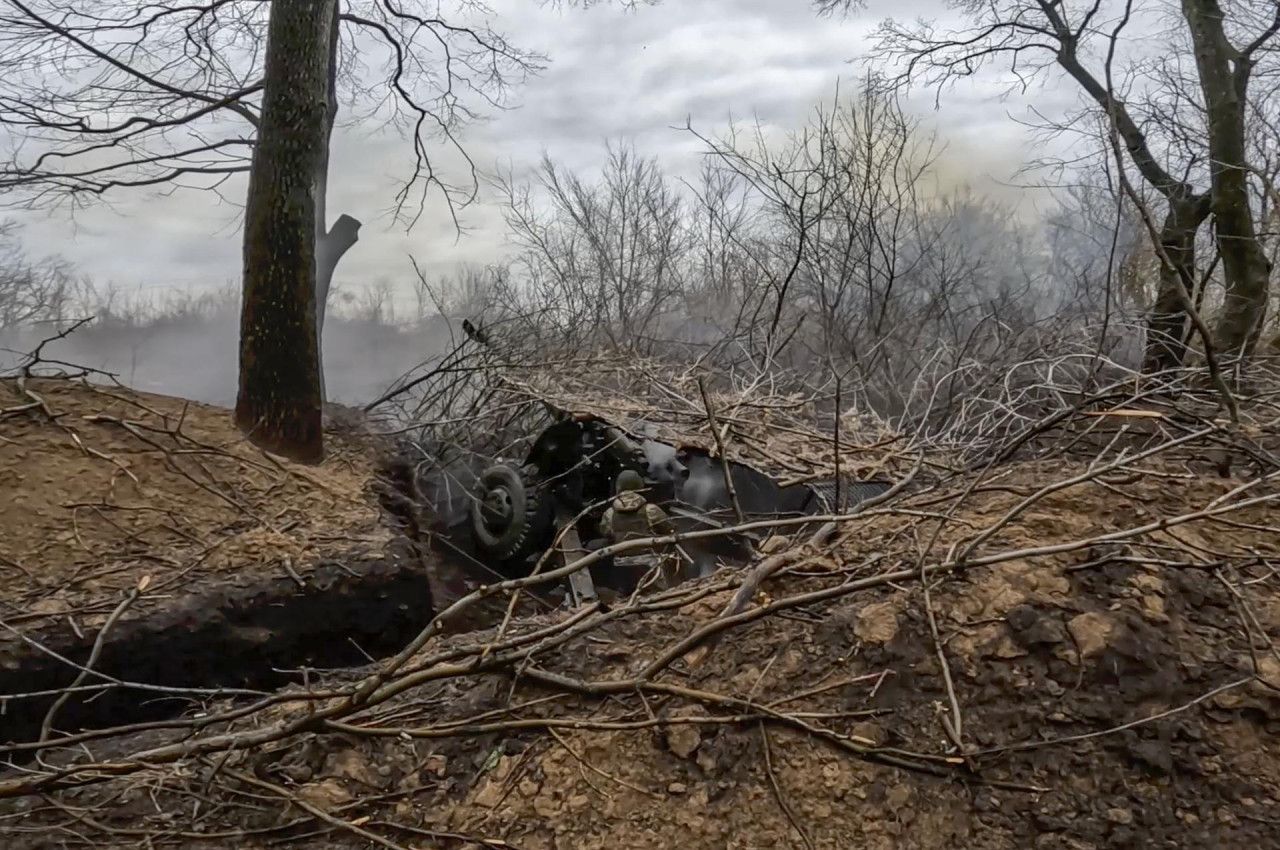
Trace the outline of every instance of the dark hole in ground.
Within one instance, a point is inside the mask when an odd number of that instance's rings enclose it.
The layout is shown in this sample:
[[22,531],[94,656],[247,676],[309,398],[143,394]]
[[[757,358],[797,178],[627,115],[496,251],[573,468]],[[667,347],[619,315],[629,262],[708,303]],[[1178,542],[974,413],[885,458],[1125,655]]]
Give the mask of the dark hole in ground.
[[[399,651],[429,622],[435,611],[429,572],[439,572],[438,560],[420,542],[416,517],[405,498],[408,485],[394,458],[385,459],[376,489],[385,521],[395,534],[386,551],[371,559],[365,550],[317,564],[301,587],[285,573],[245,586],[227,586],[212,594],[190,599],[146,617],[121,622],[109,635],[94,669],[121,681],[173,688],[275,690],[301,679],[301,670],[357,667]],[[38,740],[42,721],[58,695],[13,699],[6,696],[59,690],[72,684],[80,670],[30,645],[23,647],[16,668],[0,670],[0,743],[23,743]],[[133,688],[118,687],[75,693],[58,711],[52,728],[67,733],[170,719],[200,707],[195,698]],[[79,638],[69,629],[30,636],[76,665],[87,662],[97,632]],[[104,682],[90,673],[80,687]]]
[[[422,568],[405,544],[378,561],[366,562],[351,572],[335,564],[323,565],[309,578],[305,590],[287,578],[226,592],[216,599],[204,598],[142,620],[120,624],[108,638],[95,669],[122,681],[181,688],[244,688],[272,690],[298,680],[300,667],[331,668],[360,666],[400,650],[432,617],[432,597]],[[79,671],[48,655],[29,647],[16,670],[0,670],[0,697],[6,704],[0,723],[0,741],[14,743],[38,740],[42,720],[56,696],[4,700],[5,695],[57,690],[71,685]],[[127,688],[75,694],[58,711],[53,728],[69,732],[172,718],[194,707],[192,699]],[[95,635],[79,640],[69,633],[47,640],[47,646],[80,665],[87,661]],[[89,675],[83,685],[103,682]]]
[[[397,653],[427,625],[435,613],[474,588],[501,578],[475,559],[466,547],[449,546],[422,527],[424,518],[412,484],[412,467],[402,455],[385,456],[376,489],[386,522],[395,535],[387,549],[372,560],[365,551],[318,564],[302,588],[284,573],[249,586],[233,586],[115,626],[94,669],[120,681],[173,688],[237,688],[271,691],[302,680],[302,667],[317,670],[360,667]],[[73,683],[80,670],[29,645],[14,669],[0,669],[0,744],[38,741],[42,723],[59,690]],[[201,709],[197,699],[132,688],[117,687],[74,694],[57,712],[54,729],[65,733],[166,720]],[[69,629],[30,637],[77,665],[87,662],[97,632],[78,637]],[[505,614],[506,600],[494,598],[446,624],[446,631],[459,632],[492,626]],[[551,601],[529,597],[517,613],[545,610]],[[5,696],[51,691],[56,693],[34,698],[9,699]],[[81,687],[104,682],[90,674]],[[18,759],[31,750],[10,754]]]

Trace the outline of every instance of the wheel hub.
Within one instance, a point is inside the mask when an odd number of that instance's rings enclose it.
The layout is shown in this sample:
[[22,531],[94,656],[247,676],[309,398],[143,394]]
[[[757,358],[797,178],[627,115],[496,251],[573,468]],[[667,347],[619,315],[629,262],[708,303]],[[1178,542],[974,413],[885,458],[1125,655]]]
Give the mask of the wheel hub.
[[498,487],[487,492],[482,503],[482,516],[485,527],[495,534],[499,534],[510,526],[514,509],[513,501],[510,493],[506,488]]

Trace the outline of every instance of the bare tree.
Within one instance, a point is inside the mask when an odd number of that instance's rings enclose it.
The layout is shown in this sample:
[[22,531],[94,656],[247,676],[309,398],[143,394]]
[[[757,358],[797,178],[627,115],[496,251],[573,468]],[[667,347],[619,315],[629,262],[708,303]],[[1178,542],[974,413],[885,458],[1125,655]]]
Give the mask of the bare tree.
[[[978,72],[984,67],[1003,60],[1023,91],[1034,77],[1054,68],[1074,81],[1117,139],[1129,162],[1165,202],[1159,231],[1161,281],[1148,324],[1148,367],[1156,369],[1183,362],[1187,314],[1198,285],[1196,234],[1214,210],[1212,190],[1198,185],[1195,176],[1204,172],[1212,157],[1199,113],[1209,99],[1203,84],[1193,91],[1160,91],[1162,63],[1135,59],[1120,69],[1118,53],[1133,37],[1134,18],[1143,13],[1145,28],[1158,27],[1169,4],[1136,0],[995,0],[962,0],[956,4],[969,25],[955,32],[940,32],[927,23],[909,26],[890,21],[882,27],[878,56],[902,63],[898,83],[917,81],[940,87]],[[1250,62],[1271,42],[1276,30],[1268,23],[1257,30],[1244,51],[1224,48],[1220,54],[1236,64],[1239,121],[1243,121]],[[1241,319],[1233,317],[1242,307],[1223,311],[1217,339],[1234,347]],[[814,4],[820,13],[846,12],[860,4],[853,0],[819,0]],[[1233,300],[1236,305],[1257,304],[1255,281]],[[1162,48],[1178,43],[1180,31],[1164,31],[1158,36]],[[1245,240],[1247,227],[1239,221],[1226,224]],[[1235,292],[1241,279],[1228,275],[1228,292]],[[1255,18],[1260,4],[1245,2]],[[1219,247],[1229,237],[1219,230]],[[1257,280],[1257,263],[1248,280]],[[1249,211],[1227,213],[1248,218]]]
[[658,321],[674,309],[684,289],[686,256],[690,247],[682,197],[654,159],[641,158],[629,144],[610,144],[601,178],[594,185],[560,167],[545,154],[532,184],[517,182],[510,172],[496,177],[511,241],[520,249],[516,263],[526,279],[532,297],[551,311],[567,336],[593,332],[614,348],[651,344]]
[[[1248,126],[1250,133],[1250,161],[1261,185],[1261,197],[1258,204],[1259,240],[1267,252],[1271,270],[1270,300],[1280,299],[1280,72],[1259,79],[1263,90],[1257,91],[1250,101],[1252,116]],[[1273,353],[1280,352],[1280,311],[1271,311],[1268,315],[1264,334],[1270,337],[1269,350]]]
[[[1012,209],[963,188],[941,193],[934,184],[935,139],[907,115],[892,92],[870,86],[856,98],[837,96],[798,131],[778,140],[760,123],[711,136],[692,131],[704,143],[701,172],[683,185],[683,200],[652,165],[626,149],[613,148],[598,182],[567,172],[546,158],[531,180],[516,180],[509,172],[500,178],[512,239],[521,250],[508,268],[485,275],[483,285],[452,284],[476,295],[466,303],[501,307],[498,314],[527,316],[526,340],[543,330],[548,350],[578,352],[600,346],[668,355],[677,350],[725,370],[761,375],[782,365],[819,375],[854,374],[864,401],[882,411],[903,412],[913,404],[914,383],[982,360],[981,377],[1017,351],[1010,342],[1046,318],[1047,291],[1037,234],[1019,223]],[[970,385],[952,379],[947,397],[959,397]]]
[[73,311],[83,306],[88,286],[65,260],[55,257],[33,261],[26,255],[18,238],[19,228],[14,222],[0,222],[0,333],[25,329],[37,323],[61,324],[71,318]]
[[[14,159],[0,168],[0,203],[29,208],[85,205],[131,190],[221,192],[233,176],[248,172],[261,119],[263,88],[263,47],[270,4],[254,0],[208,0],[165,6],[142,0],[0,0],[0,89],[0,122],[21,141]],[[381,120],[404,130],[415,152],[394,205],[398,219],[410,225],[422,214],[429,189],[438,189],[451,210],[473,200],[477,184],[473,167],[470,184],[445,183],[435,168],[428,144],[437,135],[469,163],[457,132],[475,114],[463,91],[490,106],[503,107],[510,86],[542,68],[542,56],[516,48],[478,19],[483,10],[461,0],[458,23],[443,19],[435,5],[424,0],[343,0],[326,39],[330,54],[325,132],[332,133],[342,99],[357,121]],[[338,262],[356,240],[361,222],[344,214],[330,227],[325,205],[330,167],[327,151],[316,164],[317,285],[322,306]],[[316,314],[317,334],[323,330],[323,308]]]
[[[129,188],[218,190],[232,174],[247,172],[258,124],[263,85],[263,53],[269,5],[256,0],[207,0],[168,6],[136,0],[2,0],[9,13],[0,17],[0,72],[0,121],[25,142],[0,175],[6,203],[31,207],[87,203]],[[406,130],[414,151],[395,211],[408,222],[421,215],[426,189],[439,189],[450,202],[464,203],[474,197],[475,184],[457,186],[444,182],[433,166],[429,145],[434,133],[465,158],[457,130],[476,113],[462,95],[465,90],[489,106],[502,107],[511,86],[543,67],[544,56],[519,49],[482,23],[472,4],[462,0],[456,24],[443,19],[435,5],[421,0],[343,0],[328,43],[337,59],[330,77],[329,127],[336,121],[338,100],[346,100],[353,121],[387,123]]]
[[317,331],[316,246],[316,175],[326,155],[329,126],[328,91],[331,29],[336,12],[336,0],[273,0],[266,49],[264,87],[257,144],[251,169],[244,233],[244,292],[242,310],[239,390],[235,412],[236,422],[254,444],[299,462],[318,462],[323,458],[322,411],[323,401]]
[[[763,318],[764,346],[770,358],[785,353],[775,340],[789,340],[807,349],[818,364],[847,363],[864,375],[894,383],[884,371],[916,369],[939,337],[954,338],[979,304],[1008,297],[1005,270],[992,267],[983,227],[990,223],[1004,238],[1002,256],[1011,257],[1006,215],[970,193],[939,194],[928,184],[938,153],[935,139],[905,113],[894,94],[869,84],[854,99],[835,94],[833,104],[816,109],[806,126],[781,143],[770,141],[758,124],[750,135],[733,130],[715,139],[699,135],[717,168],[751,188],[753,239],[737,239],[763,278],[745,298],[744,325],[749,329]],[[810,331],[798,330],[807,321]]]
[[[1218,0],[1182,0],[1182,10],[1194,49],[1208,128],[1208,158],[1210,162],[1212,208],[1227,287],[1223,313],[1218,325],[1216,344],[1220,351],[1230,354],[1250,354],[1255,347],[1264,322],[1267,306],[1270,262],[1258,237],[1249,187],[1252,171],[1246,155],[1248,140],[1246,121],[1249,111],[1249,89],[1258,54],[1280,30],[1280,3],[1271,2],[1270,20],[1263,19],[1261,31],[1240,48],[1228,37],[1226,16]],[[1238,4],[1246,14],[1258,8],[1246,2]]]
[[[845,179],[848,175],[827,157],[834,139],[821,133],[821,118],[791,137],[782,149],[770,144],[759,121],[746,135],[734,126],[716,138],[703,135],[688,124],[687,130],[703,144],[707,154],[723,171],[750,187],[757,217],[755,236],[747,245],[747,255],[761,273],[760,285],[743,295],[738,323],[747,335],[748,344],[768,361],[778,356],[794,338],[805,318],[804,291],[814,284],[812,268],[806,268],[806,259],[817,257],[818,232],[841,199],[842,191],[852,188]],[[838,280],[828,286],[816,285],[820,308],[826,307],[824,318],[839,306],[834,302],[844,297],[846,280]],[[756,337],[757,329],[763,329],[762,340]]]

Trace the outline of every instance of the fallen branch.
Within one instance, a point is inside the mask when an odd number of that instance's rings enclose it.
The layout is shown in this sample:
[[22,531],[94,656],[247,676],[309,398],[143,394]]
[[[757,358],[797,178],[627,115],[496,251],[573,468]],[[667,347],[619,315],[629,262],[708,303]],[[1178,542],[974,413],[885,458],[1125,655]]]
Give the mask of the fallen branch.
[[[119,619],[146,589],[149,583],[149,577],[144,576],[116,607],[111,613],[96,637],[88,659],[80,669],[70,688],[74,689],[80,686],[91,673],[92,669],[99,659],[109,633]],[[71,690],[66,690],[51,705],[42,722],[39,740],[40,744],[47,742],[57,713],[65,704],[71,696]]]

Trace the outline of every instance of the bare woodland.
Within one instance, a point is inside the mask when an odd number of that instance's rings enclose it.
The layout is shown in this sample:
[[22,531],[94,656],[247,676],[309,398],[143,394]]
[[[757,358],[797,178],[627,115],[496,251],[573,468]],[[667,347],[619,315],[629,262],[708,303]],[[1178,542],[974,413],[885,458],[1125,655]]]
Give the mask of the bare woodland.
[[[676,128],[698,147],[698,168],[683,169],[611,140],[599,173],[576,173],[548,150],[531,171],[492,167],[466,158],[468,120],[518,101],[519,84],[549,61],[468,18],[416,0],[214,0],[165,7],[133,0],[0,0],[0,123],[28,143],[0,168],[0,201],[24,210],[73,208],[133,192],[219,192],[244,187],[243,287],[212,298],[144,302],[110,290],[60,259],[28,257],[17,226],[0,227],[0,344],[14,352],[0,398],[0,481],[21,480],[36,456],[55,470],[32,487],[0,553],[0,658],[55,658],[71,685],[31,681],[2,695],[30,736],[0,739],[0,835],[14,846],[526,847],[1091,848],[1272,845],[1280,813],[1280,531],[1274,521],[1280,471],[1280,6],[1268,0],[953,0],[948,24],[885,20],[856,67],[796,128],[749,122]],[[304,662],[271,627],[235,619],[258,599],[345,598],[359,582],[389,582],[382,598],[409,598],[396,577],[453,563],[430,525],[468,510],[458,468],[515,452],[531,411],[547,408],[647,427],[723,462],[749,464],[787,482],[851,476],[893,482],[884,496],[817,516],[746,522],[739,506],[715,527],[542,560],[529,576],[492,575],[424,601],[342,614],[379,623],[354,637],[307,608]],[[511,255],[435,277],[411,265],[401,293],[353,282],[342,265],[369,210],[327,210],[326,192],[343,165],[327,153],[335,127],[384,120],[411,141],[395,216],[408,226],[430,205],[499,204]],[[1068,152],[1025,164],[1019,177],[1054,199],[1033,211],[941,175],[948,140],[910,105],[981,81],[1024,94],[1067,86],[1071,108],[1039,112],[1026,131]],[[568,576],[635,549],[732,535],[749,540],[749,561],[681,585],[564,610],[549,595]],[[176,400],[188,362],[148,363],[146,341],[176,338],[239,371],[238,399]],[[817,0],[795,11],[829,18],[865,13],[860,0]],[[147,643],[165,644],[189,679],[162,679]],[[151,715],[116,707],[137,694],[183,708]],[[204,658],[194,635],[219,635],[219,664]],[[636,14],[677,14],[661,2],[637,5]]]
[[[600,177],[567,173],[548,155],[533,182],[492,176],[518,253],[513,261],[426,284],[424,311],[499,322],[568,346],[648,349],[671,339],[729,356],[851,374],[878,394],[941,377],[967,363],[1011,365],[1044,348],[1069,346],[1133,364],[1140,348],[1147,371],[1225,358],[1224,369],[1275,337],[1267,307],[1275,252],[1275,8],[1267,2],[1232,4],[1224,22],[1211,5],[1014,3],[972,6],[967,30],[950,33],[887,22],[879,32],[872,69],[781,141],[747,125],[718,132],[691,127],[706,153],[698,180],[680,180],[620,142]],[[229,174],[248,171],[260,117],[261,72],[239,61],[266,46],[264,10],[193,6],[158,12],[113,2],[77,20],[18,3],[8,19],[10,80],[4,123],[46,143],[48,154],[25,154],[7,167],[0,184],[9,202],[33,207],[85,203],[149,185],[218,192]],[[543,60],[488,31],[451,27],[394,5],[365,8],[344,6],[330,35],[324,137],[348,110],[359,115],[384,89],[396,104],[388,118],[410,132],[416,156],[396,204],[410,218],[436,187],[440,200],[463,205],[474,199],[482,174],[461,185],[439,180],[428,153],[436,140],[454,144],[472,108],[452,93],[464,85],[496,104]],[[1080,110],[1037,129],[1080,137],[1075,161],[1034,163],[1027,178],[1058,183],[1059,206],[1035,222],[963,188],[940,191],[930,167],[945,139],[924,131],[900,104],[906,86],[951,87],[992,66],[1023,88],[1056,73],[1080,86]],[[351,244],[359,221],[346,214],[330,231],[325,203],[327,154],[313,162],[320,305],[343,247]],[[66,91],[48,87],[85,56],[98,75],[88,86]],[[372,34],[387,51],[380,69],[353,54],[356,36]],[[129,63],[94,43],[110,32],[133,33]],[[903,400],[876,397],[877,410],[898,415]],[[856,6],[819,3],[819,14],[848,13]],[[443,67],[431,49],[450,45]]]

